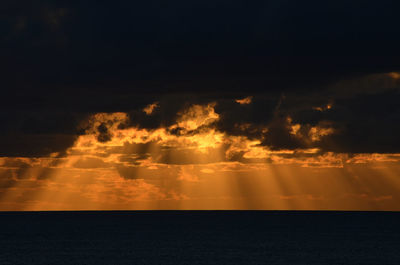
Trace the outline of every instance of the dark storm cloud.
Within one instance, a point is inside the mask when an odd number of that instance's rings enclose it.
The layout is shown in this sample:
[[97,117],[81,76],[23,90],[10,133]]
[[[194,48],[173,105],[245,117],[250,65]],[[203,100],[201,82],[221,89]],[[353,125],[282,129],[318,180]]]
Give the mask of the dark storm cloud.
[[[318,95],[309,95],[310,98],[315,100],[313,105],[309,99],[305,99],[300,96],[293,100],[288,96],[285,103],[281,106],[279,113],[283,116],[291,116],[293,124],[301,124],[303,128],[309,126],[321,125],[321,121],[327,127],[333,128],[335,132],[333,134],[323,137],[320,142],[313,143],[308,145],[290,133],[291,128],[284,119],[280,121],[277,117],[268,126],[269,130],[265,137],[264,144],[278,148],[293,148],[318,147],[325,151],[360,153],[369,153],[373,152],[384,153],[398,152],[400,149],[400,143],[397,136],[400,132],[400,111],[398,104],[400,97],[400,82],[397,89],[386,89],[381,86],[381,92],[376,92],[372,94],[363,93],[361,88],[355,89],[352,87],[346,87],[350,92],[356,94],[349,97],[338,94],[325,99],[325,105],[333,103],[331,108],[321,111],[312,106],[321,106],[323,101]],[[363,84],[363,78],[358,81]]]
[[[61,154],[73,143],[77,136],[84,132],[79,125],[82,119],[87,117],[87,113],[79,113],[69,110],[39,109],[29,108],[27,109],[14,107],[0,109],[0,124],[1,128],[0,135],[0,156],[45,156],[56,152]],[[7,102],[7,95],[2,99]]]
[[105,123],[101,123],[97,128],[98,134],[99,132],[97,139],[100,142],[106,142],[111,140],[112,136],[112,134],[110,133],[108,128],[106,124]]
[[375,95],[367,95],[359,96],[351,100],[346,100],[337,102],[338,110],[333,110],[331,114],[327,117],[337,125],[339,132],[325,139],[322,145],[324,149],[339,152],[372,152],[370,151],[388,153],[399,152],[400,148],[400,141],[398,136],[400,133],[400,110],[399,106],[400,94],[397,92],[388,92]]
[[35,157],[46,156],[52,153],[58,153],[62,156],[66,149],[72,145],[76,138],[76,135],[54,134],[42,134],[38,135],[30,134],[22,134],[0,134],[0,156],[22,156]]
[[220,119],[217,123],[217,128],[231,135],[243,135],[244,133],[250,138],[260,138],[262,131],[271,121],[274,115],[275,110],[279,103],[281,96],[270,93],[271,94],[259,94],[253,97],[251,103],[244,105],[238,104],[235,100],[231,99],[220,100],[215,108],[216,112],[220,114]]
[[4,1],[1,16],[4,31],[2,57],[2,69],[7,75],[7,85],[34,94],[32,90],[52,91],[56,87],[70,95],[80,91],[105,92],[112,88],[117,91],[154,92],[186,91],[192,89],[203,91],[221,90],[264,89],[274,90],[295,85],[309,85],[310,77],[315,82],[338,75],[380,71],[398,66],[397,45],[399,41],[395,2],[337,2],[333,4],[311,1],[303,3],[296,1],[273,1],[254,3],[243,1],[175,1],[169,4],[158,0],[142,2],[115,1],[111,4],[92,1],[77,2],[43,1],[34,5],[27,1]]
[[[339,133],[326,137],[319,145],[326,150],[384,152],[400,150],[399,145],[394,136],[398,131],[398,112],[394,104],[399,94],[385,92],[387,87],[377,84],[367,90],[380,96],[374,99],[364,95],[365,91],[344,97],[340,85],[333,88],[328,85],[343,79],[360,77],[368,74],[400,70],[400,33],[396,1],[337,1],[329,3],[321,1],[269,1],[259,2],[216,0],[212,1],[114,1],[110,3],[94,1],[67,2],[63,1],[40,1],[34,3],[23,1],[3,1],[0,8],[0,69],[1,75],[0,156],[43,156],[56,152],[63,153],[84,130],[78,125],[92,113],[121,111],[129,113],[129,123],[120,126],[136,126],[147,128],[172,125],[179,111],[191,105],[217,101],[216,110],[221,119],[215,126],[222,131],[235,135],[246,135],[252,138],[266,137],[263,144],[276,148],[301,147],[305,144],[287,133],[284,121],[286,115],[292,116],[294,121],[311,126],[325,120],[332,120]],[[324,104],[329,100],[335,100],[335,108],[325,113],[319,113],[311,107]],[[112,137],[107,127],[99,125],[99,141],[107,141]],[[141,109],[157,100],[160,107],[149,116]],[[254,95],[251,105],[238,105],[233,99]],[[269,126],[267,136],[262,130]],[[286,99],[280,102],[282,95],[286,95]]]

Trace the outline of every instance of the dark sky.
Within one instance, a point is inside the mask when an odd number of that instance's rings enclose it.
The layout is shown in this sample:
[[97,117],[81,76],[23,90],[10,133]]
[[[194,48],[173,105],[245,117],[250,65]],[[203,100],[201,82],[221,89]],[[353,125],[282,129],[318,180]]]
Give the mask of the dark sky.
[[[3,1],[0,5],[0,69],[1,73],[0,156],[41,156],[65,150],[82,131],[78,125],[91,113],[124,111],[130,113],[131,125],[152,128],[169,124],[178,111],[188,104],[217,101],[216,111],[222,115],[217,128],[231,134],[243,134],[249,137],[259,137],[261,132],[256,129],[265,125],[270,128],[263,144],[271,148],[303,148],[305,144],[290,138],[284,118],[290,116],[298,123],[311,126],[322,122],[329,123],[337,132],[316,146],[324,151],[347,152],[351,153],[400,152],[400,112],[398,108],[400,85],[398,79],[385,74],[400,71],[400,21],[396,1],[296,1],[292,0],[266,1],[155,1]],[[160,112],[148,118],[140,110],[153,101],[160,101]],[[253,103],[242,110],[228,100],[253,95]],[[235,131],[235,123],[251,123],[255,129],[251,132]],[[332,110],[321,112],[313,108],[333,102]]]

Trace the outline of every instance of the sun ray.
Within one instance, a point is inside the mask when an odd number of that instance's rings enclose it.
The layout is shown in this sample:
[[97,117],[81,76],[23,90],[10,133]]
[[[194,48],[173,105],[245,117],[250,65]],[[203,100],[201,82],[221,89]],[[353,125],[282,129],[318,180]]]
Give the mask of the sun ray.
[[[231,135],[218,129],[219,114],[215,111],[216,102],[201,105],[191,105],[177,113],[176,121],[171,125],[150,129],[128,126],[130,116],[126,113],[95,113],[81,124],[86,132],[79,136],[71,147],[67,149],[64,156],[57,154],[39,158],[14,158],[7,167],[5,157],[0,161],[3,174],[7,174],[13,186],[1,193],[1,203],[9,202],[7,209],[42,210],[62,209],[66,210],[143,209],[328,209],[384,209],[386,204],[393,198],[393,191],[399,191],[400,182],[396,174],[400,158],[399,154],[361,154],[353,155],[322,151],[318,148],[312,147],[308,148],[272,150],[262,144],[264,139],[239,135]],[[335,132],[324,124],[305,128],[292,122],[291,117],[288,123],[293,125],[290,134],[312,144]],[[160,102],[147,108],[146,116],[156,115]],[[262,133],[269,132],[267,127],[261,129]]]

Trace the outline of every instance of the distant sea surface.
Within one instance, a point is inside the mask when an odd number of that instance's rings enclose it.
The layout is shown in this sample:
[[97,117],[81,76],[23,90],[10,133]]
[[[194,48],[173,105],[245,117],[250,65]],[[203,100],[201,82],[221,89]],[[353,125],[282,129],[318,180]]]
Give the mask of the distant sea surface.
[[103,212],[0,212],[0,264],[94,264],[158,264],[162,265],[197,264],[305,264],[369,264],[373,265],[400,264],[400,213],[388,212],[344,212],[238,211],[105,211]]

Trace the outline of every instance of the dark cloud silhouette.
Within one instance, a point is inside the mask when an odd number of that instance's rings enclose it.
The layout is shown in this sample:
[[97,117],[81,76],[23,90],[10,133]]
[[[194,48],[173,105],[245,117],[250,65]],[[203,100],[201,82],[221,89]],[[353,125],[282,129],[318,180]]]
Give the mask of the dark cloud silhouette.
[[78,135],[60,134],[25,134],[18,133],[14,134],[0,134],[0,155],[3,156],[16,157],[21,156],[34,157],[38,157],[47,156],[53,153],[57,153],[62,156],[68,147],[72,146],[77,136]]
[[[395,1],[370,2],[366,1],[337,1],[330,3],[318,1],[301,2],[292,0],[259,2],[217,0],[211,1],[176,1],[169,3],[159,0],[140,2],[115,1],[111,4],[94,1],[67,2],[46,0],[33,4],[26,0],[3,1],[0,10],[1,78],[0,131],[0,155],[37,157],[57,153],[62,154],[84,130],[80,123],[96,112],[127,112],[130,120],[119,127],[135,126],[152,129],[173,124],[179,112],[191,105],[217,102],[215,109],[221,119],[212,126],[231,135],[244,135],[250,138],[263,139],[262,144],[275,149],[289,148],[318,147],[326,151],[351,152],[399,152],[400,144],[396,136],[399,132],[398,87],[394,78],[378,76],[383,73],[400,71],[398,7]],[[336,132],[315,143],[308,143],[293,136],[286,121],[287,116],[307,128],[329,120]],[[97,127],[99,142],[106,142],[113,138],[106,123]],[[157,111],[148,116],[143,110],[145,106],[158,101]],[[239,105],[233,100],[253,95],[251,104]],[[319,111],[314,108],[333,102],[333,108],[328,111]]]
[[106,142],[111,140],[112,136],[112,135],[109,131],[107,125],[105,123],[101,123],[97,128],[98,133],[97,140],[100,142]]
[[79,127],[80,121],[86,119],[88,115],[87,113],[78,113],[73,110],[55,110],[50,108],[47,110],[40,110],[33,108],[19,108],[11,109],[3,108],[0,113],[0,156],[31,156],[35,157],[42,156],[46,156],[52,153],[60,153],[61,156],[67,148],[72,145],[78,135],[84,133],[83,129]]

